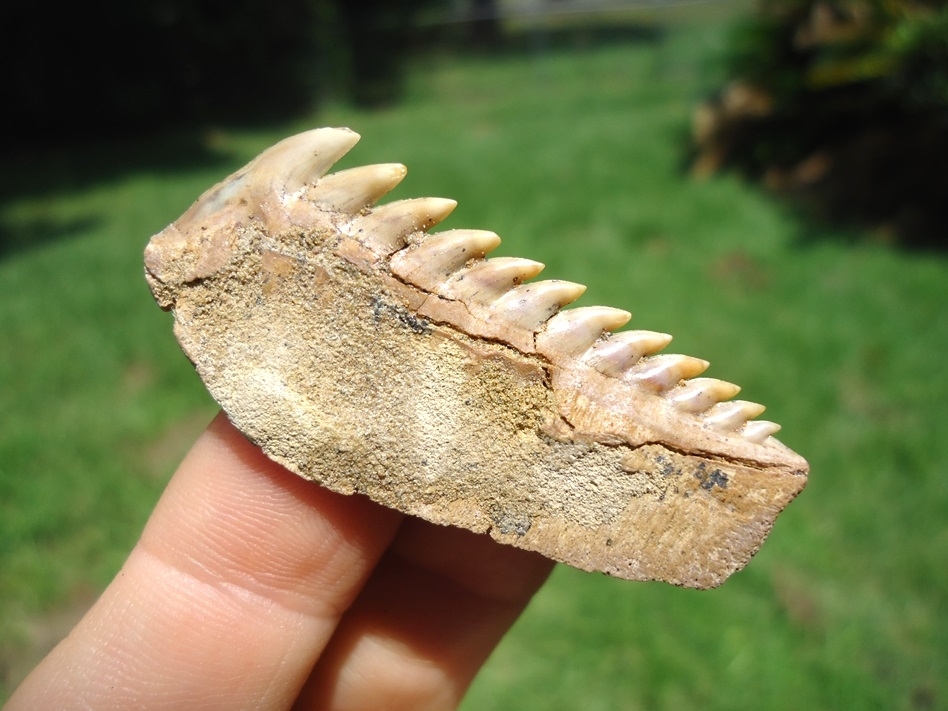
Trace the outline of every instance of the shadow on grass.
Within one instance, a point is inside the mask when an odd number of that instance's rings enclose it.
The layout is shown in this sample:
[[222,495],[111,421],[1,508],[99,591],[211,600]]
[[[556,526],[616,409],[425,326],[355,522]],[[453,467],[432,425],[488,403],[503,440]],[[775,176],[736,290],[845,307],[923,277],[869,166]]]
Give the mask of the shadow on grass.
[[213,143],[210,130],[201,128],[190,128],[117,139],[98,139],[81,143],[31,148],[8,159],[5,169],[0,176],[0,205],[20,197],[55,196],[83,189],[133,173],[174,174],[226,162],[228,155]]
[[[89,190],[134,174],[174,177],[193,171],[228,165],[233,162],[233,151],[218,137],[226,134],[226,130],[191,128],[165,131],[135,138],[99,139],[77,145],[54,145],[25,151],[8,159],[4,170],[0,175],[0,259],[21,251],[35,248],[82,233],[96,226],[100,220],[92,214],[66,220],[44,212],[42,202]],[[38,203],[26,216],[16,214],[12,208],[19,201],[34,201]]]
[[2,205],[0,205],[0,260],[16,252],[40,247],[46,244],[74,236],[94,228],[101,221],[94,217],[84,217],[71,220],[61,220],[53,217],[41,216],[34,219],[16,220],[2,213]]
[[[169,128],[140,134],[76,142],[74,137],[40,146],[22,145],[7,158],[4,172],[0,173],[0,259],[82,233],[96,226],[98,218],[94,215],[65,219],[44,212],[42,204],[34,206],[29,216],[15,214],[11,207],[20,200],[39,201],[67,196],[134,174],[176,177],[191,171],[233,165],[233,153],[226,140],[219,140],[231,130],[267,130],[276,126],[274,120],[235,117],[235,124],[216,129],[198,126]],[[612,45],[661,43],[667,34],[662,25],[637,21],[601,21],[578,17],[557,25],[535,25],[498,33],[486,41],[473,41],[465,25],[432,27],[421,31],[412,43],[414,56],[422,58],[446,52],[462,56],[489,52],[491,56],[510,57],[526,54],[594,49]]]

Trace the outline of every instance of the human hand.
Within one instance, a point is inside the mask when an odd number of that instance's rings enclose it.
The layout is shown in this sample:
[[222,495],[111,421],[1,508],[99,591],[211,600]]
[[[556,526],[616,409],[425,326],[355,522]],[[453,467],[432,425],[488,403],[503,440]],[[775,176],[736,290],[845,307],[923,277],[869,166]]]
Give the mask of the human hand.
[[213,421],[180,466],[121,571],[81,622],[29,676],[11,698],[5,710],[169,708],[206,709],[448,709],[457,706],[474,675],[549,572],[553,563],[535,554],[498,544],[488,537],[403,516],[359,496],[340,496],[294,475],[265,457],[221,415]]

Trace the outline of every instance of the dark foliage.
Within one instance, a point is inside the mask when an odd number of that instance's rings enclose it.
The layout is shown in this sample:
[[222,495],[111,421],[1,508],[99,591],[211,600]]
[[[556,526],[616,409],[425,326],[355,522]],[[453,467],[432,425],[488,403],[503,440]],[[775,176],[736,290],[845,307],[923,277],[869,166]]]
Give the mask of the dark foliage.
[[913,242],[944,242],[944,225],[948,223],[948,193],[942,174],[948,155],[948,6],[943,1],[861,0],[764,0],[757,15],[734,35],[728,68],[733,80],[714,101],[700,109],[696,123],[699,154],[696,169],[704,173],[731,164],[802,205],[810,214],[837,223],[875,228],[880,233]]
[[312,106],[326,89],[352,94],[356,100],[373,103],[394,98],[398,92],[400,59],[415,10],[435,0],[350,3],[339,0],[145,0],[141,2],[48,4],[24,2],[7,3],[2,11],[0,55],[5,71],[4,105],[8,123],[1,145],[7,152],[107,136],[135,134],[153,127],[200,121],[241,122],[283,118]]

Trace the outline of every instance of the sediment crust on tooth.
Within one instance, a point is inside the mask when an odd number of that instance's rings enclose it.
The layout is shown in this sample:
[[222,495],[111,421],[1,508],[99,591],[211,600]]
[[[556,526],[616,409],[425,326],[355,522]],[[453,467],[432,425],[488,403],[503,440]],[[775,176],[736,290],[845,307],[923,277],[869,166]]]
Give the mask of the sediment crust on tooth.
[[559,281],[530,282],[543,264],[516,258],[483,259],[500,242],[496,234],[473,229],[424,234],[453,210],[454,200],[424,198],[368,207],[405,175],[401,165],[369,166],[320,177],[359,137],[346,129],[322,129],[285,140],[208,192],[181,218],[153,239],[146,251],[147,279],[161,307],[174,310],[176,336],[210,391],[242,432],[271,458],[303,476],[344,494],[359,492],[380,503],[437,523],[461,526],[580,568],[636,580],[660,580],[691,587],[715,587],[753,556],[780,510],[804,488],[807,462],[771,436],[780,427],[755,418],[764,407],[745,401],[725,401],[737,394],[737,385],[699,376],[708,362],[685,355],[656,355],[672,338],[652,330],[610,333],[630,320],[628,311],[599,306],[558,310],[580,296],[585,286]]
[[330,174],[322,177],[306,196],[311,202],[325,209],[347,214],[357,213],[364,208],[375,204],[378,200],[397,186],[407,174],[407,169],[402,164],[378,164],[358,167]]

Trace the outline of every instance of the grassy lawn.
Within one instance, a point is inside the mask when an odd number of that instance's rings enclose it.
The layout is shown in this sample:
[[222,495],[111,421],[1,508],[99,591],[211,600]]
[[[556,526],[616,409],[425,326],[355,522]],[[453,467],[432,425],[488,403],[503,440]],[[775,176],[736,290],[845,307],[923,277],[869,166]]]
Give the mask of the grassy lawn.
[[874,241],[812,231],[757,191],[727,176],[696,183],[681,173],[682,148],[691,108],[713,78],[708,61],[723,40],[722,25],[702,18],[636,44],[588,45],[569,51],[537,43],[532,50],[493,59],[444,57],[412,71],[404,104],[372,114],[332,105],[309,121],[253,131],[213,130],[131,146],[92,147],[48,164],[23,166],[0,212],[0,481],[0,701],[24,671],[24,660],[63,630],[71,611],[86,605],[117,570],[181,455],[215,410],[173,339],[170,317],[156,308],[142,278],[141,252],[149,236],[179,215],[205,188],[281,137],[315,124],[350,125],[364,140],[343,163],[404,161],[411,173],[393,197],[433,194],[457,198],[461,204],[445,226],[495,229],[505,240],[499,254],[527,256],[547,263],[545,275],[589,284],[580,305],[602,303],[632,310],[633,326],[675,333],[671,350],[708,358],[713,376],[737,382],[785,428],[779,438],[811,460],[811,484],[781,518],[758,557],[724,586],[708,593],[617,581],[561,567],[477,679],[465,709],[948,709],[948,480],[939,461],[948,462],[948,262],[943,255],[903,252]]

